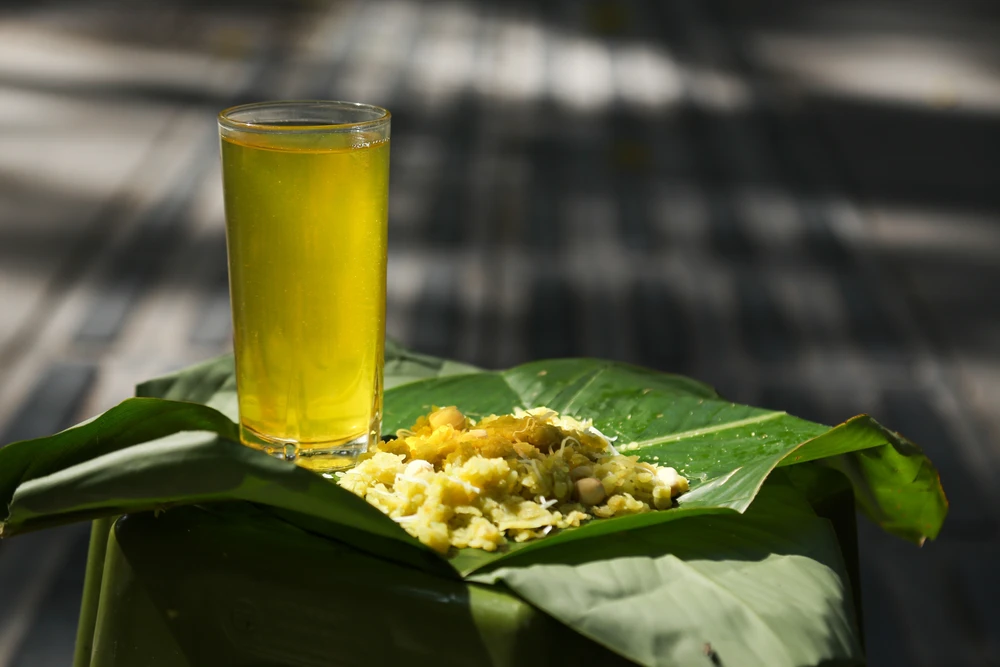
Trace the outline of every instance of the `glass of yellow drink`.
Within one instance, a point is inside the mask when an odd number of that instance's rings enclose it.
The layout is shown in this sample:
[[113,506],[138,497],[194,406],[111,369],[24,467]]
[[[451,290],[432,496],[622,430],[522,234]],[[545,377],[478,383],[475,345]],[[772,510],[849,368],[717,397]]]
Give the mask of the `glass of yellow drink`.
[[226,109],[219,117],[241,440],[246,444],[321,472],[347,467],[380,436],[385,319],[390,113],[375,106],[341,102],[292,101],[251,104]]

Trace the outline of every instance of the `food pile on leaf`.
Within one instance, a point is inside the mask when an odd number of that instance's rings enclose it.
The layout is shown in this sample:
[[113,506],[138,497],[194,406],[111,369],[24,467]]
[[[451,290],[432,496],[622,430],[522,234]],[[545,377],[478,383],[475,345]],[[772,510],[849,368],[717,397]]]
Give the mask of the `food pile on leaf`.
[[578,526],[588,520],[670,509],[676,497],[688,490],[688,481],[673,468],[640,461],[638,457],[620,455],[609,438],[596,429],[590,419],[578,420],[542,406],[528,410],[516,409],[513,414],[486,416],[476,422],[451,405],[419,417],[411,428],[397,431],[397,438],[375,446],[355,468],[338,475],[338,483],[384,512],[420,541],[439,552],[470,547],[493,551],[511,539],[517,542],[543,537],[553,530]]

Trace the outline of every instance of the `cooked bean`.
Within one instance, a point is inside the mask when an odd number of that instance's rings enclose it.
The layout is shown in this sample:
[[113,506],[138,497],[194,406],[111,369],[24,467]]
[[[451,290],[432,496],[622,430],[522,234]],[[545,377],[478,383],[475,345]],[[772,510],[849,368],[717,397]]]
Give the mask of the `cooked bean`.
[[583,504],[587,506],[592,506],[600,504],[607,497],[603,485],[599,479],[592,477],[586,477],[575,481],[575,490],[578,500]]
[[450,425],[456,429],[461,429],[465,427],[466,419],[464,415],[454,406],[446,406],[435,411],[428,416],[428,421],[433,428],[438,428],[444,425]]

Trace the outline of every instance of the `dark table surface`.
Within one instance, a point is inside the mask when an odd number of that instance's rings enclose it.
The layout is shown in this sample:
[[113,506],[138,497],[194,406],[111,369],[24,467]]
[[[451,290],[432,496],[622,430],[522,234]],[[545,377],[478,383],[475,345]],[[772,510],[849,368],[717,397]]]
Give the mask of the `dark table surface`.
[[[998,12],[990,3],[723,1],[437,3],[413,1],[262,3],[164,1],[136,5],[48,2],[0,9],[0,403],[0,442],[45,434],[109,407],[130,394],[135,382],[227,350],[230,335],[215,112],[233,103],[266,98],[340,98],[378,103],[393,110],[389,334],[423,351],[497,368],[544,356],[591,355],[625,360],[700,377],[734,400],[778,408],[829,424],[866,411],[920,443],[938,465],[953,508],[940,539],[919,549],[861,526],[865,628],[872,665],[1000,665],[999,559],[1000,295],[1000,52]],[[69,665],[86,547],[86,527],[71,527],[0,544],[0,667]]]

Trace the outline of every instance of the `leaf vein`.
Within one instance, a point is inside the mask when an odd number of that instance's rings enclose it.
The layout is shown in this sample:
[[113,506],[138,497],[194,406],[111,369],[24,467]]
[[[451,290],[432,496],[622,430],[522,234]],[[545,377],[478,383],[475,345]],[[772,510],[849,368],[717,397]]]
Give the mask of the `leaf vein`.
[[643,447],[681,440],[749,425],[766,422],[787,415],[785,411],[777,411],[740,420],[671,434],[637,442],[637,447]]
[[597,378],[607,370],[607,366],[602,366],[593,372],[589,380],[576,392],[568,400],[562,410],[563,413],[568,415],[574,402],[583,395],[588,388],[595,382]]

